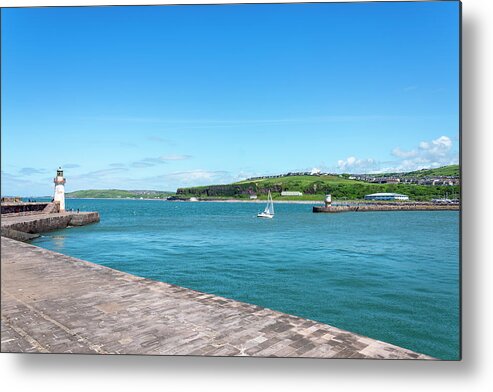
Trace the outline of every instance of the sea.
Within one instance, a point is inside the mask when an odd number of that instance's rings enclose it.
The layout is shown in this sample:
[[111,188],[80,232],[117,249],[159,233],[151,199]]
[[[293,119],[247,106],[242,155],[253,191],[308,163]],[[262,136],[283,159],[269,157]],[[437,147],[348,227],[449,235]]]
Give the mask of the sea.
[[275,204],[275,218],[261,220],[255,216],[264,208],[264,204],[239,202],[176,202],[156,200],[67,199],[66,208],[100,212],[100,223],[46,233],[33,241],[34,245],[143,277],[254,304],[317,321],[446,360],[454,360],[460,357],[460,260],[459,211],[421,211],[349,212],[334,214],[314,214],[310,204]]

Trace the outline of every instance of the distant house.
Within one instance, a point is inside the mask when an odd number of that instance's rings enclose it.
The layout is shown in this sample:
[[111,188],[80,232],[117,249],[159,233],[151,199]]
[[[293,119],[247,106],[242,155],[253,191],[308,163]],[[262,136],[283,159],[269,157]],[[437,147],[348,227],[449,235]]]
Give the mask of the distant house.
[[303,194],[302,192],[296,191],[282,191],[281,194],[281,196],[302,196]]
[[375,193],[373,194],[365,195],[364,199],[367,200],[409,200],[409,197],[406,195],[394,193]]
[[251,199],[249,200],[256,200],[257,199],[257,195],[255,194],[251,194],[249,198]]
[[400,183],[400,179],[399,178],[387,177],[378,177],[380,178],[375,178],[370,181],[371,182],[376,183],[387,184]]

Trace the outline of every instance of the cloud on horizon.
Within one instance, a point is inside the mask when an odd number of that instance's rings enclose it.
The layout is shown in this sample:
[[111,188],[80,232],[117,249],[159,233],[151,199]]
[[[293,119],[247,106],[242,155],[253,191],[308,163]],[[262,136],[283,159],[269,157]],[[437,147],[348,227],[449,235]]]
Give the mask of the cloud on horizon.
[[[39,181],[23,178],[17,175],[3,171],[1,171],[1,184],[2,196],[38,196],[51,194],[47,191],[51,188],[51,182],[46,183]],[[46,192],[42,193],[41,189],[46,189]]]
[[81,165],[71,163],[67,163],[67,164],[62,165],[62,168],[66,169],[70,169],[79,168],[80,166]]
[[405,172],[418,170],[426,168],[434,168],[459,163],[458,152],[453,149],[453,140],[447,136],[440,136],[439,138],[429,141],[421,141],[417,147],[411,150],[406,150],[396,147],[391,151],[391,155],[398,159],[387,162],[380,162],[371,158],[362,159],[352,156],[337,162],[337,167],[339,171],[348,173],[391,172]]
[[39,169],[28,167],[26,167],[19,170],[19,174],[25,176],[29,176],[38,174],[42,174],[46,173],[46,170],[44,169]]
[[129,169],[125,168],[112,168],[108,169],[103,169],[89,172],[78,175],[75,175],[71,177],[72,180],[89,179],[95,181],[102,179],[100,178],[105,178],[110,177],[116,175],[125,173],[129,171]]
[[171,190],[173,191],[180,187],[186,187],[216,184],[225,184],[241,180],[247,177],[242,175],[237,175],[228,171],[196,169],[195,170],[171,172],[160,175],[136,179],[137,178],[130,178],[126,179],[127,184],[131,184],[132,188],[141,188],[145,187],[154,189],[165,190]]
[[343,172],[367,172],[368,170],[372,170],[379,166],[376,160],[370,158],[366,159],[359,159],[353,156],[351,156],[343,160],[338,160],[337,165],[338,169]]
[[164,138],[160,137],[162,136],[154,135],[152,135],[148,137],[147,140],[154,142],[162,143],[164,144],[173,145],[175,144],[172,140]]
[[447,136],[442,136],[431,141],[424,141],[420,142],[417,148],[408,151],[396,148],[392,151],[392,155],[400,159],[397,165],[391,171],[410,171],[419,170],[425,168],[434,168],[459,163],[458,152],[453,149],[453,141]]
[[134,168],[145,168],[168,163],[171,161],[177,161],[186,160],[192,158],[190,155],[166,155],[168,156],[151,157],[147,157],[137,161],[131,163],[130,166]]

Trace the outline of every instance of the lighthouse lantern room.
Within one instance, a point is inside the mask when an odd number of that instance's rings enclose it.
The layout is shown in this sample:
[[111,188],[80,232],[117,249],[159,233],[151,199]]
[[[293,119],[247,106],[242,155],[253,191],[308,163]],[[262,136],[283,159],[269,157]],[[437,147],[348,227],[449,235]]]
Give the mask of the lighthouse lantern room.
[[55,187],[54,197],[54,201],[60,203],[60,212],[66,211],[65,210],[65,195],[64,186],[66,181],[63,175],[63,171],[60,166],[57,171],[57,175],[54,179]]

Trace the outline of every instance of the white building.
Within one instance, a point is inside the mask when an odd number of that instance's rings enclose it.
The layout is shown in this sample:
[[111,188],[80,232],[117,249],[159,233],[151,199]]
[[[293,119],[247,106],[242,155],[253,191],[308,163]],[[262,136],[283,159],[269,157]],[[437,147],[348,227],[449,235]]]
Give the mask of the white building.
[[406,195],[394,193],[375,193],[373,194],[365,195],[364,199],[367,200],[409,200],[409,197]]
[[282,191],[281,194],[281,196],[302,196],[303,194],[302,192],[296,191]]

